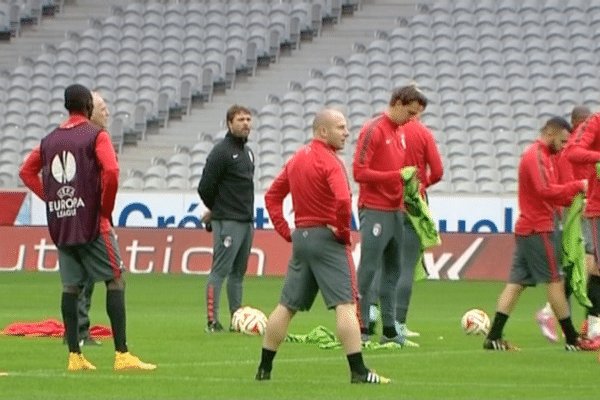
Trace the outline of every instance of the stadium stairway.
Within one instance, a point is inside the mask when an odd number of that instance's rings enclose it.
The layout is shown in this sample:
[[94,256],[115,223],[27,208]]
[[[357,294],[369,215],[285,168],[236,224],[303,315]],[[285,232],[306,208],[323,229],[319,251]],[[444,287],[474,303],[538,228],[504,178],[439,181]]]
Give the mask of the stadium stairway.
[[214,94],[212,101],[203,104],[202,108],[196,108],[188,115],[184,115],[181,120],[171,120],[167,127],[160,128],[159,132],[147,135],[146,140],[138,142],[136,146],[125,146],[119,157],[121,165],[121,181],[125,180],[131,170],[146,171],[151,165],[151,161],[155,156],[167,159],[175,154],[175,145],[186,146],[190,148],[195,144],[202,133],[213,135],[224,130],[226,110],[233,104],[240,103],[258,111],[266,103],[268,94],[281,96],[288,91],[290,80],[302,83],[309,79],[309,71],[314,68],[329,68],[333,56],[345,57],[352,54],[352,45],[357,42],[367,43],[371,41],[375,30],[390,30],[394,28],[398,17],[409,17],[416,13],[416,2],[409,0],[364,0],[362,9],[355,11],[351,17],[343,17],[340,23],[323,29],[321,37],[313,38],[312,42],[302,42],[300,50],[292,50],[292,55],[282,55],[278,61],[265,69],[258,69],[256,75],[248,78],[246,82],[238,82],[233,89],[228,89],[224,95]]

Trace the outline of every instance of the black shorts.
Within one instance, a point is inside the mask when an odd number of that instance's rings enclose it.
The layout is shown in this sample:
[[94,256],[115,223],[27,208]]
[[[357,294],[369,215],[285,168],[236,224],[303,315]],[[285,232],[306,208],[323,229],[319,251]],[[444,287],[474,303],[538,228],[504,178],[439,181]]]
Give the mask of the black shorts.
[[119,250],[114,233],[112,232],[102,233],[93,241],[89,243],[79,245],[58,247],[59,269],[63,285],[70,286],[83,286],[91,281],[95,282],[100,281],[109,281],[121,276],[123,269]]
[[546,233],[537,233],[526,236],[515,236],[516,243],[514,256],[509,278],[509,282],[519,284],[525,286],[534,286],[538,283],[547,283],[561,281],[563,274],[561,263],[561,231]]
[[355,270],[349,247],[337,242],[330,229],[323,227],[315,227],[313,228],[297,228],[292,235],[293,249],[281,295],[280,303],[292,310],[305,311],[310,309],[319,290],[321,290],[327,308],[333,308],[341,304],[357,302]]

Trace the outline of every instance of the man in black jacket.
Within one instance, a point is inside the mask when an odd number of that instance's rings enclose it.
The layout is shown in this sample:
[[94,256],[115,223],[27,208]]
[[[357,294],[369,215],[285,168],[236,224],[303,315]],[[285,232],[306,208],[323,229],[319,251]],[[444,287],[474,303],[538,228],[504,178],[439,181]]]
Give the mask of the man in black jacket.
[[246,144],[251,127],[252,117],[250,110],[242,106],[234,105],[227,112],[228,131],[224,139],[215,146],[208,156],[198,188],[198,193],[209,211],[202,218],[204,223],[213,230],[213,258],[211,271],[208,278],[206,290],[207,324],[207,332],[216,332],[224,330],[218,319],[218,310],[221,287],[225,278],[227,278],[227,290],[230,312],[230,317],[242,304],[242,285],[252,244],[253,232],[254,190],[253,180],[254,168],[254,155]]

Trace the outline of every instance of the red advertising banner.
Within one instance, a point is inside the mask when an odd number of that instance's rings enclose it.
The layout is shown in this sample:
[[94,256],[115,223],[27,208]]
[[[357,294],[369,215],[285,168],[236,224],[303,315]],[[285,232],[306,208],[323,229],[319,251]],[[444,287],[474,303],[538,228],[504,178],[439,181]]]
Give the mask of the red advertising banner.
[[20,210],[27,193],[26,191],[0,191],[0,226],[13,226]]
[[[204,230],[159,228],[116,228],[122,260],[127,271],[140,274],[159,273],[208,274],[212,258],[212,234]],[[510,266],[514,245],[514,236],[509,234],[442,233],[442,245],[425,253],[424,262],[430,279],[506,280]],[[0,272],[36,271],[49,272],[58,271],[57,254],[46,227],[16,227],[0,226]],[[288,260],[291,253],[291,245],[285,241],[273,230],[256,230],[248,268],[248,275],[281,276],[285,275]],[[360,258],[360,235],[354,231],[352,252],[356,267]]]

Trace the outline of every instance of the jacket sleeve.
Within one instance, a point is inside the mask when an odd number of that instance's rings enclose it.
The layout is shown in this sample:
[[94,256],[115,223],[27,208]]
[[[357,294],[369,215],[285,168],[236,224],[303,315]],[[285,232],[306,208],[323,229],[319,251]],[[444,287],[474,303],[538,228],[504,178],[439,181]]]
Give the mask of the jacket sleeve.
[[558,168],[559,183],[564,184],[575,180],[574,170],[573,169],[573,165],[568,161],[566,152],[562,152],[557,155],[556,163]]
[[[529,157],[523,160],[524,165],[522,166],[528,173],[534,192],[543,199],[553,204],[565,206],[569,205],[572,201],[574,196],[578,193],[584,190],[584,185],[583,181],[571,181],[564,184],[557,184],[550,182],[545,170],[543,163],[538,161],[535,157]],[[552,160],[547,161],[552,163]]]
[[24,184],[41,199],[45,200],[42,180],[39,174],[43,166],[41,156],[40,145],[37,145],[27,156],[20,168],[19,175]]
[[265,202],[265,206],[267,210],[275,229],[286,241],[291,242],[291,231],[288,224],[283,215],[283,202],[285,198],[290,192],[290,186],[287,171],[287,165],[280,172],[275,179],[265,194],[264,198]]
[[359,183],[394,183],[401,180],[400,170],[380,171],[370,168],[371,161],[376,155],[376,151],[378,144],[379,129],[376,127],[372,129],[369,128],[361,130],[358,140],[353,161],[353,175],[355,180]]
[[429,170],[427,178],[427,182],[424,183],[426,187],[430,186],[438,182],[442,179],[443,175],[443,164],[441,156],[436,144],[430,131],[428,129],[426,132],[426,139],[425,162],[429,166]]
[[111,215],[114,208],[115,200],[118,188],[119,174],[119,168],[117,159],[113,144],[107,132],[103,130],[97,136],[95,146],[96,157],[101,169],[101,215],[111,221]]
[[573,148],[568,152],[567,157],[570,162],[581,164],[593,164],[600,161],[600,152],[592,150],[592,145],[596,140],[596,136],[600,134],[600,115],[595,115],[585,122],[584,131],[579,140],[575,142]]
[[206,162],[198,188],[198,192],[202,200],[208,209],[212,210],[218,193],[218,186],[222,177],[224,169],[224,158],[219,148],[215,147],[209,154]]
[[329,186],[333,192],[335,199],[335,207],[336,221],[337,237],[340,242],[344,244],[350,244],[350,232],[351,210],[351,196],[345,172],[338,163],[328,172],[327,179]]

